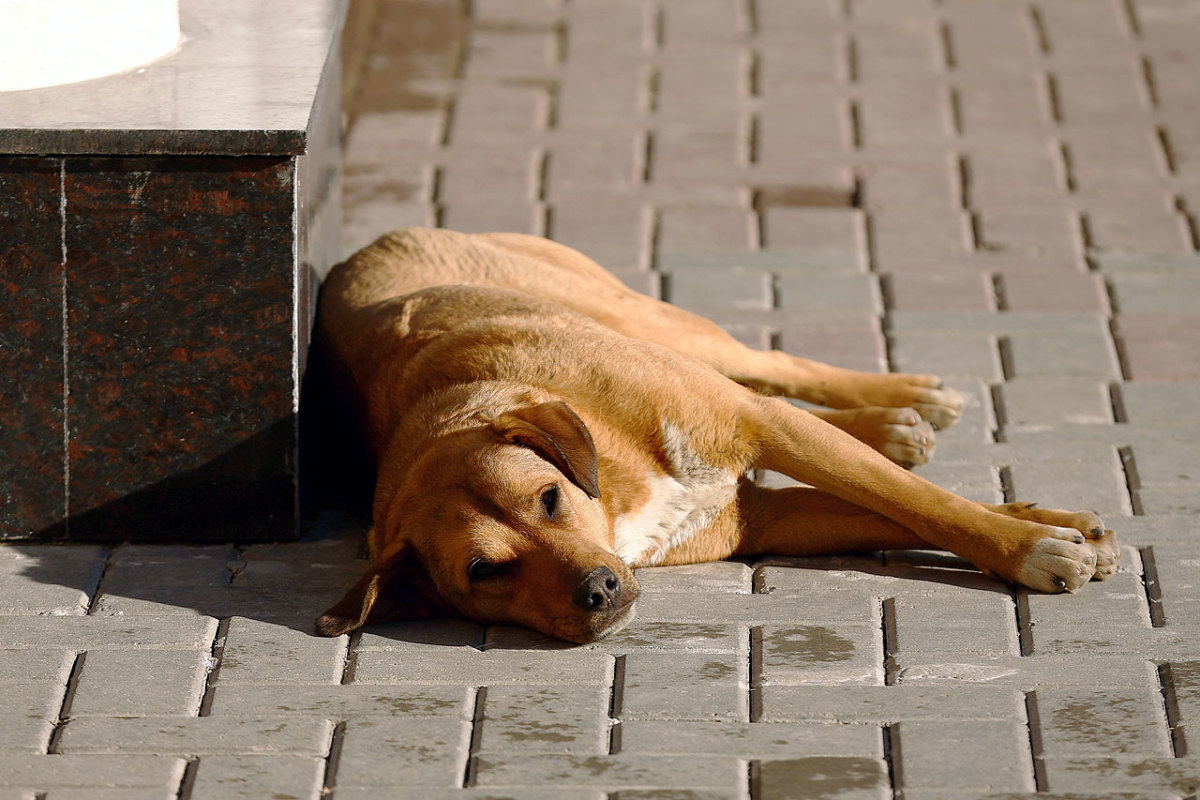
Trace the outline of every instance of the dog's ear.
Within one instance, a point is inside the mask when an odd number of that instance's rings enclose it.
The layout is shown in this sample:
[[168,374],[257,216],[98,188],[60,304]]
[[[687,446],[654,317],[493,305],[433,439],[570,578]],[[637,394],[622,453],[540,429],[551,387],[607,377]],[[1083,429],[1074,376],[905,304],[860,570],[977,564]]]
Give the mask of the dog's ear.
[[504,440],[530,448],[552,463],[573,483],[594,499],[600,496],[598,481],[598,454],[590,432],[578,415],[563,401],[552,401],[507,412],[498,417],[494,426]]
[[402,550],[381,564],[372,566],[342,599],[316,620],[315,629],[318,634],[326,636],[337,636],[357,629],[366,624],[400,620],[422,619],[439,616],[456,616],[456,611],[443,598],[410,546],[406,545]]

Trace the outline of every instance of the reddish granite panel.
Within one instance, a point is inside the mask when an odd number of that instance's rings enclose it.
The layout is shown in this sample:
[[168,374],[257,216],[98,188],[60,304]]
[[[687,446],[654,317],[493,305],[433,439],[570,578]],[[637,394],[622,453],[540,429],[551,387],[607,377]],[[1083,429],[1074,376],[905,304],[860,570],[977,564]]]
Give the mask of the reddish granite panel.
[[68,159],[66,175],[69,349],[70,529],[71,538],[240,539],[292,536],[295,512],[294,457],[295,437],[293,161],[281,158],[100,158]]
[[0,538],[32,535],[53,535],[64,516],[63,386],[61,221],[59,208],[61,159],[40,157],[0,157],[0,389]]

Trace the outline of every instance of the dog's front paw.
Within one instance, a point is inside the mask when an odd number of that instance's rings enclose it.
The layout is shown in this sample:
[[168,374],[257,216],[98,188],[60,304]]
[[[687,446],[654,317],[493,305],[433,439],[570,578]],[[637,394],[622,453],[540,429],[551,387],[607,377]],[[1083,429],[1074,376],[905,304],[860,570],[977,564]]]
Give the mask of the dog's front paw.
[[964,397],[958,391],[944,387],[941,379],[936,375],[891,373],[883,375],[872,376],[872,381],[863,391],[861,399],[863,405],[902,409],[913,409],[936,430],[945,429],[957,422],[961,416],[964,405]]
[[1030,503],[1010,503],[992,508],[1008,516],[1031,523],[1037,527],[1023,532],[1029,543],[1009,576],[1014,581],[1029,588],[1045,592],[1075,591],[1091,580],[1102,580],[1117,572],[1120,554],[1116,534],[1105,527],[1099,516],[1092,512],[1073,512],[1040,508]]

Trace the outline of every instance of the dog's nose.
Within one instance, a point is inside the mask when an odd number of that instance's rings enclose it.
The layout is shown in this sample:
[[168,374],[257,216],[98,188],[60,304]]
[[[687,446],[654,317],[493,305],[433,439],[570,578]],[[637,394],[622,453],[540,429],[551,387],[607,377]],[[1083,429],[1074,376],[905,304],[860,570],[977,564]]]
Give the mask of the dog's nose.
[[576,605],[586,611],[600,611],[613,606],[621,591],[621,582],[613,571],[607,567],[602,566],[591,571],[581,582],[574,593],[573,600]]

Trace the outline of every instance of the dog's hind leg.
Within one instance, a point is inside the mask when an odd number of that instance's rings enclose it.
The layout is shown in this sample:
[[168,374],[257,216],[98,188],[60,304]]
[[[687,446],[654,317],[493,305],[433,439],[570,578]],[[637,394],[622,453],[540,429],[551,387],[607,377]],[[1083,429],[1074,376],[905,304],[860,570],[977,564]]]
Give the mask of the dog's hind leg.
[[[845,502],[887,518],[894,526],[865,516],[859,540],[834,526],[816,540],[828,553],[830,547],[855,548],[910,546],[917,539],[901,534],[895,525],[934,546],[955,552],[984,571],[1041,591],[1073,591],[1098,575],[1099,552],[1116,553],[1115,540],[1094,514],[1044,510],[1034,513],[1007,506],[987,506],[959,497],[896,466],[864,444],[778,399],[751,397],[740,421],[758,451],[753,466],[780,472]],[[786,553],[811,551],[812,541],[791,547],[783,540],[789,527],[793,536],[808,538],[806,520],[814,516],[801,509],[775,513],[783,521],[772,526],[748,527],[746,545]]]

